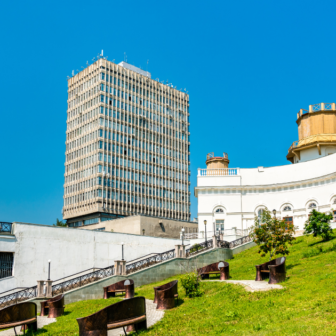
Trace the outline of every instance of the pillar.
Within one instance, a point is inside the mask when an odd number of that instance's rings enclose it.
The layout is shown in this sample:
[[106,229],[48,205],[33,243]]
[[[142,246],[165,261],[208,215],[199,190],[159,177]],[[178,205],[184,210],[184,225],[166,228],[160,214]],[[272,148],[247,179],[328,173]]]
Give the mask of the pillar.
[[180,258],[186,258],[185,245],[175,245],[175,257]]
[[126,260],[115,260],[114,263],[115,271],[115,275],[126,275]]
[[40,298],[45,297],[44,289],[44,285],[45,281],[43,280],[38,280],[37,283],[37,297]]

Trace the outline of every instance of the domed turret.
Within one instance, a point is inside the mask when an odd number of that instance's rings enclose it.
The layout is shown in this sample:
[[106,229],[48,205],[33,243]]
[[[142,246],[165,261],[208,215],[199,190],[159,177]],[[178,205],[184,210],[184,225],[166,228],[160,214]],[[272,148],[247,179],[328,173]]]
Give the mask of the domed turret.
[[215,157],[213,152],[207,154],[207,159],[206,161],[207,169],[217,169],[228,168],[229,162],[227,153],[223,153],[223,157]]
[[309,111],[301,109],[297,115],[297,121],[298,126],[299,140],[294,142],[288,150],[287,158],[290,162],[295,163],[307,161],[331,154],[336,153],[336,108],[335,103],[319,103],[321,104],[309,105]]

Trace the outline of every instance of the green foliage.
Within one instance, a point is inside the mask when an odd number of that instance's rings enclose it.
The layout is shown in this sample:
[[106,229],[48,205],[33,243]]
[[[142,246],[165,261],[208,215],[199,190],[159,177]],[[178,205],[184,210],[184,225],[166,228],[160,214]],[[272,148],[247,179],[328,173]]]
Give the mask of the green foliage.
[[56,223],[52,225],[54,226],[63,227],[67,227],[67,224],[65,222],[61,221],[57,218],[56,221]]
[[[215,281],[202,282],[203,296],[192,298],[186,296],[180,280],[183,275],[179,275],[154,283],[135,288],[135,296],[144,296],[152,301],[155,297],[153,288],[174,280],[179,280],[178,285],[179,298],[175,308],[165,311],[164,318],[147,330],[139,331],[139,336],[189,336],[218,335],[239,336],[243,335],[260,336],[272,335],[319,336],[336,336],[336,294],[335,290],[336,270],[336,251],[332,250],[333,246],[332,242],[323,242],[321,237],[303,236],[290,247],[290,254],[286,261],[287,279],[282,285],[285,289],[259,292],[249,292],[239,285]],[[57,318],[57,322],[45,326],[34,334],[46,336],[70,336],[79,335],[79,329],[75,318],[87,316],[115,302],[117,298],[111,298],[107,300],[92,300],[76,302],[65,306],[65,315]],[[230,264],[230,274],[233,280],[255,280],[255,266],[263,262],[263,258],[257,253],[258,247],[254,247],[235,255],[234,259],[228,260]],[[302,254],[312,249],[312,243],[317,251],[321,248],[323,252],[310,259],[302,258]],[[25,334],[32,336],[30,332]]]
[[333,215],[319,212],[314,209],[313,209],[310,216],[309,217],[305,224],[305,234],[309,234],[312,233],[314,237],[319,236],[323,237],[322,238],[324,242],[325,241],[329,240],[332,236],[332,230],[330,226],[330,220],[334,219],[333,218]]
[[189,298],[203,296],[204,292],[201,288],[201,283],[200,283],[198,275],[195,273],[190,273],[183,275],[181,278],[181,283],[183,287],[185,290],[186,294]]
[[197,252],[198,250],[202,249],[201,245],[197,244],[194,244],[190,249],[190,253]]
[[279,255],[288,255],[289,251],[288,244],[291,245],[295,239],[293,235],[295,232],[293,224],[280,220],[276,218],[272,217],[270,211],[266,209],[263,212],[261,218],[255,217],[255,222],[250,231],[250,235],[253,240],[259,247],[258,253],[263,257],[269,253],[269,260],[271,260],[274,256]]

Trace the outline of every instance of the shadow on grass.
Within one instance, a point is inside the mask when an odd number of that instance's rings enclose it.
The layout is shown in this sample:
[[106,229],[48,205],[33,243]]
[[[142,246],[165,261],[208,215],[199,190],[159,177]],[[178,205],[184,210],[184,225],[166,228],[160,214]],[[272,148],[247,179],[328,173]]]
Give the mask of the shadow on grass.
[[306,244],[309,246],[309,247],[317,245],[323,243],[330,242],[336,239],[336,236],[334,236],[327,240],[322,240],[315,242]]
[[294,264],[286,265],[286,270],[289,270],[297,266],[302,265],[299,263]]
[[184,302],[184,300],[180,298],[179,298],[175,301],[176,303],[175,307],[177,307],[181,306]]

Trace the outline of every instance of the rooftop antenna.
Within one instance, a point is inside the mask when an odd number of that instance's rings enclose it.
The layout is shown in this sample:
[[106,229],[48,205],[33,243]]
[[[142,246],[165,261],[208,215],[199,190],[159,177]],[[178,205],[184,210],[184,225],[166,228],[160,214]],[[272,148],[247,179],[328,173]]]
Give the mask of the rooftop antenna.
[[99,56],[103,57],[103,50],[101,50],[101,55]]
[[88,60],[86,63],[87,67],[89,64]]
[[125,51],[124,53],[124,62],[128,63],[127,62],[127,55]]
[[147,67],[146,71],[148,72],[148,68],[149,58],[147,61]]
[[95,61],[95,57],[91,60],[94,62]]
[[73,69],[72,72],[72,76],[76,75],[75,74]]

